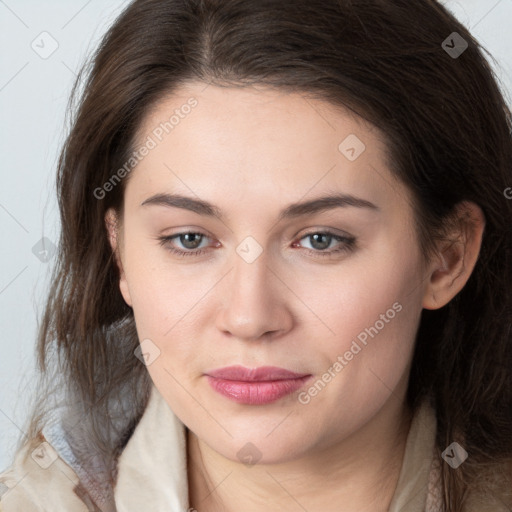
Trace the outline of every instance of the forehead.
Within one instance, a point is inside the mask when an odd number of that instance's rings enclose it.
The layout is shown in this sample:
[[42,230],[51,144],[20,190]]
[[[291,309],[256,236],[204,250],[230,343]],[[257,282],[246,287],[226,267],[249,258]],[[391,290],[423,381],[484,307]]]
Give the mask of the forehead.
[[144,145],[152,147],[138,162],[130,176],[131,192],[139,203],[150,193],[178,191],[210,198],[216,202],[235,195],[249,199],[275,196],[294,201],[306,194],[328,190],[353,194],[364,190],[370,201],[381,194],[403,192],[390,173],[385,139],[377,129],[349,111],[306,95],[263,87],[222,87],[191,82],[158,101],[146,115],[138,131],[134,150]]
[[360,134],[367,139],[369,143],[385,147],[385,138],[377,129],[346,108],[310,96],[306,93],[290,92],[265,86],[223,87],[196,82],[189,82],[154,103],[143,119],[137,134],[137,143],[141,143],[145,136],[152,134],[161,142],[162,137],[177,140],[180,133],[186,134],[193,129],[223,145],[231,141],[233,145],[244,142],[257,149],[259,141],[250,136],[259,135],[261,142],[265,142],[264,136],[271,136],[273,140],[291,143],[281,148],[283,153],[290,148],[296,152],[300,150],[299,142],[307,142],[306,148],[310,149],[322,139],[325,145],[330,144],[336,148],[339,137],[351,130]]

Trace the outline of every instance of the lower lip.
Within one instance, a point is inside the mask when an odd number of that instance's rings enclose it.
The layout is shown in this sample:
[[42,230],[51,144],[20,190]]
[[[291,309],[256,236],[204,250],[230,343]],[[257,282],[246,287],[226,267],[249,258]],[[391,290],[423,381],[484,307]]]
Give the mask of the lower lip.
[[290,394],[302,387],[304,383],[313,376],[309,375],[299,378],[269,381],[256,381],[252,382],[246,381],[238,381],[221,379],[208,376],[208,382],[214,390],[228,398],[238,403],[252,405],[261,405],[274,402],[285,396]]

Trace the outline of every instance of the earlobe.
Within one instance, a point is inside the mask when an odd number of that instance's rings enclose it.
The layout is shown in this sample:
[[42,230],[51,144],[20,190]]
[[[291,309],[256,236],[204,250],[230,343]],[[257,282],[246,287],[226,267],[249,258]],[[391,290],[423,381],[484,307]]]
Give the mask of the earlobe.
[[445,305],[462,290],[474,270],[480,251],[485,225],[485,217],[480,207],[474,203],[465,201],[459,204],[457,221],[453,224],[459,227],[450,233],[450,241],[446,241],[440,246],[438,254],[430,267],[422,306],[427,309],[439,309]]
[[132,308],[132,303],[127,281],[122,262],[120,244],[118,220],[117,213],[113,208],[109,208],[105,214],[105,227],[106,225],[108,239],[119,271],[120,278],[119,285],[121,293],[126,303]]

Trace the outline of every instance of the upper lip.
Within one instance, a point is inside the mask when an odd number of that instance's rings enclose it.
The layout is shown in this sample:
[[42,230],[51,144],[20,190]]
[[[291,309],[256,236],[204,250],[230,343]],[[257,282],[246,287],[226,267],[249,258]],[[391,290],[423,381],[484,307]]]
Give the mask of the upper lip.
[[246,381],[269,381],[302,378],[310,374],[302,374],[274,366],[264,366],[252,369],[238,365],[209,370],[206,375],[227,380]]

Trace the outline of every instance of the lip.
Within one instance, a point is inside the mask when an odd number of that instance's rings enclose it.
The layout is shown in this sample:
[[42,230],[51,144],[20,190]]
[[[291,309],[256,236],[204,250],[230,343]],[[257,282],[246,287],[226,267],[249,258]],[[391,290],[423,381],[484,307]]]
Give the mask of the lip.
[[301,374],[273,366],[265,366],[252,369],[237,365],[209,371],[205,374],[211,387],[217,392],[238,403],[250,405],[261,405],[274,402],[294,392],[304,385],[312,376],[311,374]]
[[279,380],[294,379],[306,376],[307,374],[302,374],[274,366],[263,366],[252,369],[239,365],[235,365],[208,371],[206,374],[212,377],[226,380],[243,381],[253,382],[254,381],[272,381]]

